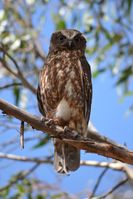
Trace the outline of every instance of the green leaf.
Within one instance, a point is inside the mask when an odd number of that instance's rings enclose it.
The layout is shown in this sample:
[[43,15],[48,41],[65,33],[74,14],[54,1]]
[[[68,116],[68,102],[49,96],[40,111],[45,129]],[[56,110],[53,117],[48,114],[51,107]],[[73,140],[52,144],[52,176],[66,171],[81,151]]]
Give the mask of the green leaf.
[[10,196],[10,199],[21,199],[21,197],[19,193],[14,194],[11,198]]
[[118,82],[117,80],[116,85],[119,85],[127,81],[127,77],[123,75],[118,79]]
[[133,91],[127,91],[123,93],[123,94],[119,99],[119,103],[123,103],[127,96],[128,97],[133,96]]
[[48,135],[46,135],[45,138],[41,139],[34,147],[33,145],[33,149],[36,149],[42,147],[47,144],[50,139],[50,136]]
[[93,74],[93,78],[99,77],[97,76],[106,71],[106,70],[104,67],[103,69],[99,69],[94,72],[93,72],[92,76]]
[[0,197],[1,195],[2,199],[8,199],[8,197],[10,190],[11,186],[10,188],[7,188],[0,192]]
[[130,13],[132,9],[132,5],[133,1],[131,0],[127,0],[128,7],[127,12],[127,14],[131,14]]
[[23,184],[26,186],[30,188],[31,186],[31,181],[29,179],[25,178],[23,181]]
[[111,37],[110,32],[107,31],[109,30],[105,29],[102,25],[100,26],[101,30],[105,36],[106,38],[109,42],[112,42],[112,38]]
[[14,86],[13,92],[15,99],[15,105],[18,106],[20,98],[20,92],[21,94],[20,89],[18,86]]
[[29,199],[33,199],[32,196],[32,194],[30,193],[28,193],[27,198]]
[[26,193],[25,192],[25,190],[23,184],[17,184],[17,188],[20,194]]
[[54,195],[51,196],[51,199],[59,199],[63,198],[63,194],[61,193]]
[[124,83],[128,80],[129,76],[130,78],[132,74],[133,76],[133,67],[131,66],[130,66],[125,69],[121,71],[121,73],[120,77],[116,83],[116,85],[118,85],[122,83]]
[[59,20],[56,24],[56,29],[58,30],[67,28],[66,27],[66,25],[64,20]]
[[21,43],[21,40],[20,39],[16,39],[15,41],[10,47],[11,50],[16,50],[20,47]]
[[101,54],[103,54],[104,53],[112,47],[112,45],[113,44],[109,43],[102,48],[101,49]]
[[124,93],[125,96],[133,96],[133,91],[126,91],[128,92]]
[[46,196],[38,194],[36,197],[36,199],[46,199]]
[[53,15],[53,19],[55,23],[56,29],[56,30],[65,29],[66,27],[66,23],[64,19],[59,15]]

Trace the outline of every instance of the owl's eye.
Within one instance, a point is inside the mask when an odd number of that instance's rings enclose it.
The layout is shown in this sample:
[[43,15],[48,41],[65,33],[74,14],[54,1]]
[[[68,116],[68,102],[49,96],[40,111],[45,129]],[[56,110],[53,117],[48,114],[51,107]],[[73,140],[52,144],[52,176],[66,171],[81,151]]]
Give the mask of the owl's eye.
[[62,35],[57,39],[61,42],[63,42],[66,38],[66,37]]
[[80,38],[79,37],[75,37],[75,41],[78,42],[80,41]]

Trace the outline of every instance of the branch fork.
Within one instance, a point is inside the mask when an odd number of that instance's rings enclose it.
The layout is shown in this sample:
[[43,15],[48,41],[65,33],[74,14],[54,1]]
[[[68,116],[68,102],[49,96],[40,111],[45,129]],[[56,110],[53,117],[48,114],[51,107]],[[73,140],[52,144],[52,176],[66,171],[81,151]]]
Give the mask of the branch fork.
[[53,137],[53,136],[60,139],[64,142],[74,146],[80,149],[84,150],[89,153],[95,153],[106,157],[115,159],[122,162],[130,164],[133,164],[133,151],[129,151],[128,149],[123,146],[118,144],[111,140],[101,135],[93,129],[92,128],[88,128],[87,133],[87,139],[82,136],[78,134],[78,132],[73,131],[70,129],[66,128],[64,129],[60,126],[52,124],[50,127],[46,121],[42,122],[41,118],[33,115],[24,110],[21,109],[9,103],[4,100],[0,99],[0,109],[5,113],[8,115],[12,116],[19,120],[27,123],[33,127],[34,129],[39,130],[44,133],[48,133],[49,135]]

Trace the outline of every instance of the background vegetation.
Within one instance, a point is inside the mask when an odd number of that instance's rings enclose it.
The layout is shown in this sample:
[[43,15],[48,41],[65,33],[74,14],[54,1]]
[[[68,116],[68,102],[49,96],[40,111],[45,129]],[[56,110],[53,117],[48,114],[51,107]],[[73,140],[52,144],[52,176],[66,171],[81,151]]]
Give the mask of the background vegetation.
[[[94,86],[100,77],[107,77],[112,82],[112,86],[119,97],[119,101],[124,102],[125,98],[127,103],[125,112],[129,115],[133,109],[133,54],[133,0],[121,0],[117,1],[113,0],[82,0],[84,1],[72,0],[68,1],[62,0],[37,0],[1,0],[0,3],[0,97],[5,99],[12,103],[37,115],[39,115],[36,98],[36,91],[39,71],[45,62],[45,60],[48,50],[50,35],[56,30],[66,28],[73,28],[78,29],[85,34],[88,41],[86,52],[86,56],[92,67],[92,71]],[[20,122],[13,118],[5,116],[1,113],[0,116],[0,134],[1,138],[0,149],[3,153],[0,154],[1,161],[0,168],[1,178],[0,182],[1,186],[0,196],[3,198],[68,198],[86,198],[93,193],[93,195],[103,195],[121,179],[123,179],[123,172],[119,175],[106,184],[107,178],[99,185],[98,183],[97,176],[100,175],[101,169],[92,168],[94,175],[94,179],[89,178],[88,168],[79,171],[78,178],[76,172],[68,177],[62,176],[61,177],[54,173],[53,168],[50,162],[53,157],[53,151],[52,144],[48,136],[34,130],[29,125],[25,126],[25,149],[20,152],[19,143],[19,134]],[[121,190],[111,194],[110,198],[132,198],[132,184],[129,180],[126,185],[122,186]],[[94,185],[85,183],[81,192],[81,186],[79,192],[76,184],[80,182],[80,176],[88,174],[88,181],[92,180]],[[41,164],[36,161],[31,162],[27,160],[22,163],[22,155],[30,158],[35,157],[42,158],[49,160],[49,164]],[[19,155],[20,161],[5,159],[7,153]],[[104,108],[104,104],[102,104],[102,99],[106,96],[105,92],[105,96],[101,96],[101,106]],[[97,190],[95,186],[96,184],[101,187]],[[107,171],[107,167],[102,174],[103,176]],[[111,98],[108,105],[111,106]],[[96,157],[99,162],[101,159]],[[94,159],[95,155],[90,157]],[[69,177],[69,181],[65,180]],[[126,191],[126,197],[124,194]]]

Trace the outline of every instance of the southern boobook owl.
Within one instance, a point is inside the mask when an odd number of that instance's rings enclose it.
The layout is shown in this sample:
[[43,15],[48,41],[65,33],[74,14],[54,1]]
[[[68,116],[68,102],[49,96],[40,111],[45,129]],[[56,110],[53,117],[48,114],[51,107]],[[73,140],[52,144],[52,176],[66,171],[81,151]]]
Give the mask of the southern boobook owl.
[[[85,136],[87,127],[89,120],[91,108],[92,92],[91,73],[90,66],[87,61],[85,57],[86,40],[82,33],[76,30],[72,29],[64,29],[66,30],[61,30],[54,33],[52,35],[50,43],[49,52],[45,62],[45,65],[40,73],[39,84],[37,94],[39,109],[43,116],[47,118],[51,119],[57,124],[63,127],[67,126],[72,129]],[[66,173],[70,171],[78,170],[80,163],[80,150],[68,144],[64,144],[58,139],[54,139],[54,144],[55,148],[54,153],[54,166],[58,173]]]

